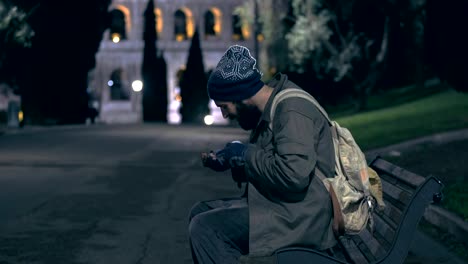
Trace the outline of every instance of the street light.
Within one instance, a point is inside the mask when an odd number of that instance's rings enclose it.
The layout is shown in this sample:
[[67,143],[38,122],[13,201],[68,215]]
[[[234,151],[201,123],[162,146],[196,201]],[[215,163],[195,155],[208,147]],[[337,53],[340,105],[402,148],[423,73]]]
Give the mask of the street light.
[[138,92],[142,91],[143,85],[142,81],[138,80],[136,80],[132,82],[132,87],[133,91]]

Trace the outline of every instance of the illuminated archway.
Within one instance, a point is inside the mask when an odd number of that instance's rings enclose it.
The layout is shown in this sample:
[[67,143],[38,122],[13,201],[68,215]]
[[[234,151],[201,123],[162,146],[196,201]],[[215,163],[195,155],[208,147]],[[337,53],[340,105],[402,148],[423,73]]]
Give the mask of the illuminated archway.
[[121,11],[119,9],[115,9],[110,12],[110,23],[109,27],[110,29],[110,36],[109,34],[110,40],[111,40],[115,43],[117,43],[123,40],[127,39],[127,32],[125,24],[125,14]]
[[204,16],[205,30],[205,35],[208,36],[216,36],[220,35],[222,28],[222,15],[221,11],[217,8],[213,7],[206,11]]
[[120,68],[118,68],[113,71],[112,72],[109,79],[108,84],[110,91],[110,99],[113,101],[125,100],[129,100],[129,92],[128,87],[125,87],[125,78],[124,71]]
[[244,40],[249,39],[250,35],[250,28],[247,22],[243,21],[240,15],[236,14],[232,14],[232,25],[233,39],[236,40]]
[[156,31],[159,36],[161,34],[163,29],[163,25],[164,21],[163,20],[163,16],[162,12],[160,8],[155,8],[154,13],[155,13],[156,25]]
[[177,41],[181,41],[186,40],[192,37],[194,33],[195,30],[195,26],[193,16],[191,10],[185,7],[183,7],[179,9],[174,13],[174,32],[175,38]]

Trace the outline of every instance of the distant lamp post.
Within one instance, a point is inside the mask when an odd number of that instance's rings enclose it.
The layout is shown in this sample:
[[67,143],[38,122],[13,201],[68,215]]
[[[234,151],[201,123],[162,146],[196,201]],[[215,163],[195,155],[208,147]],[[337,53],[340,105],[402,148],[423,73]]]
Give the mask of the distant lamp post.
[[132,82],[132,87],[133,91],[138,92],[142,91],[143,86],[143,82],[139,80],[136,80]]
[[119,43],[121,39],[121,38],[119,33],[114,33],[110,36],[112,37],[112,41],[115,43]]
[[23,111],[20,110],[18,113],[18,118],[19,122],[22,122],[24,119],[24,115]]

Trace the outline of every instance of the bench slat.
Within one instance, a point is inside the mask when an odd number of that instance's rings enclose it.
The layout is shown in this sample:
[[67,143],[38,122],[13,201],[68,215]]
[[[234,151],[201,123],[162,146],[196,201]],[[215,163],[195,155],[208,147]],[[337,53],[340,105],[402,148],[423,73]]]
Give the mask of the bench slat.
[[402,212],[398,207],[394,206],[391,200],[384,200],[386,206],[385,207],[381,212],[376,212],[378,211],[374,212],[381,217],[386,221],[387,221],[390,226],[395,230],[402,217]]
[[371,168],[376,169],[379,174],[380,175],[379,171],[387,173],[411,186],[415,188],[420,185],[425,181],[425,178],[421,176],[401,168],[380,158],[371,163]]
[[375,231],[374,232],[380,235],[387,243],[392,244],[393,241],[395,237],[396,231],[397,226],[391,226],[387,220],[382,219],[380,215],[376,214],[374,214],[374,218],[375,228],[374,226]]
[[389,184],[387,181],[382,181],[382,187],[384,194],[384,199],[387,200],[390,198],[394,201],[390,202],[399,208],[398,204],[403,204],[401,205],[406,206],[411,200],[412,194],[405,190],[403,190],[394,185]]
[[383,245],[366,229],[364,229],[358,236],[361,241],[360,243],[360,247],[362,247],[361,244],[365,245],[370,253],[372,255],[370,256],[367,255],[367,258],[372,260],[373,261],[382,257],[386,254],[386,252],[385,245]]
[[340,242],[341,247],[343,247],[345,251],[346,252],[342,252],[355,263],[364,264],[368,264],[369,262],[352,239],[345,237],[341,237],[339,242]]

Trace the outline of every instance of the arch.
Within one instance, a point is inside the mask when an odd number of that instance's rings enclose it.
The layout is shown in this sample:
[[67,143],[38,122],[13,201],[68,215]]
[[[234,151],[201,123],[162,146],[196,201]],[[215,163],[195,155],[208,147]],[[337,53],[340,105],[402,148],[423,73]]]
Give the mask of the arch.
[[124,14],[125,20],[125,28],[127,33],[129,33],[132,29],[132,23],[130,10],[126,6],[119,4],[117,5],[115,5],[111,6],[109,10],[111,10],[115,9],[119,10]]
[[222,28],[222,15],[221,11],[217,8],[213,7],[211,8],[205,12],[204,18],[205,30],[205,36],[216,36],[220,35]]
[[250,35],[250,28],[247,22],[243,21],[240,15],[233,13],[232,16],[232,25],[233,39],[236,40],[244,40],[249,39]]
[[130,94],[129,96],[129,91],[125,85],[125,80],[124,72],[121,68],[117,68],[111,72],[108,83],[108,85],[110,89],[110,100],[114,101],[119,100],[129,100]]
[[178,41],[182,41],[192,37],[194,33],[195,29],[195,26],[192,13],[190,9],[186,7],[182,7],[177,10],[174,14],[174,31],[175,39]]
[[163,22],[164,24],[163,16],[162,12],[160,8],[155,8],[154,13],[155,13],[156,25],[156,31],[158,35],[161,35],[163,28]]

